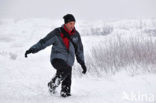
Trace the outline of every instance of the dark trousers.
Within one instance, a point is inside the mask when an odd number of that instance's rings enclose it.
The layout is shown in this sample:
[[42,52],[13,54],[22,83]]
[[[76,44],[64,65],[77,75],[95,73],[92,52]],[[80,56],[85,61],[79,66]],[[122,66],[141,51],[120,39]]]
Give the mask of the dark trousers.
[[56,73],[55,77],[51,80],[54,81],[55,81],[56,77],[60,77],[62,81],[61,90],[61,91],[65,92],[70,93],[71,87],[71,79],[72,71],[72,67],[69,66],[64,60],[60,59],[53,59],[52,63],[53,67],[56,69]]

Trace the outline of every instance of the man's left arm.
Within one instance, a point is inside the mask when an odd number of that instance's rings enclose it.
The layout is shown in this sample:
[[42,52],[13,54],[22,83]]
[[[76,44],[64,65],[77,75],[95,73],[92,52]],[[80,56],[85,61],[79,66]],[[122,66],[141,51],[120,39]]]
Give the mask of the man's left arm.
[[76,51],[75,49],[76,53],[75,51],[76,54],[76,58],[78,62],[81,66],[83,70],[82,74],[83,72],[84,74],[88,71],[87,70],[85,63],[84,56],[84,51],[82,42],[79,32],[78,34],[78,43],[76,45]]

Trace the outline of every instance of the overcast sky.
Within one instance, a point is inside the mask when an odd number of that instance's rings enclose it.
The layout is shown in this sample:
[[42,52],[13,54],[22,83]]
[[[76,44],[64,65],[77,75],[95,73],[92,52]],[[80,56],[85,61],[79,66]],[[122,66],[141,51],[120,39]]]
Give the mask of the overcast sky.
[[74,14],[76,18],[84,20],[100,20],[116,18],[120,19],[125,18],[137,18],[141,17],[145,18],[156,17],[156,0],[0,0],[0,18],[26,18],[35,17],[39,18],[42,17],[46,17],[54,19],[58,19],[63,17],[62,16],[68,13],[70,13]]

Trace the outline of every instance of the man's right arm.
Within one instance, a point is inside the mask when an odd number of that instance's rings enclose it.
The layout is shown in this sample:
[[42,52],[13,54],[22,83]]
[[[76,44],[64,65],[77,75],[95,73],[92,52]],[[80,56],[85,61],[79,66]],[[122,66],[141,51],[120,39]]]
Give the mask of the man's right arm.
[[25,56],[26,58],[27,56],[27,54],[32,53],[36,53],[41,50],[47,47],[48,46],[52,45],[55,41],[56,40],[55,37],[56,33],[56,29],[54,29],[54,30],[47,34],[47,36],[46,36],[40,40],[38,41],[40,42],[38,42],[32,46],[29,50],[26,51]]

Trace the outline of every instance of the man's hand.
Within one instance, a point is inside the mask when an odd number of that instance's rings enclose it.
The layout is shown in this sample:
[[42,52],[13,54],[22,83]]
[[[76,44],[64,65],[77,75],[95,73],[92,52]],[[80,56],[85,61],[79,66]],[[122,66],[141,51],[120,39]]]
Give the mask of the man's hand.
[[86,64],[81,64],[82,69],[83,69],[82,73],[85,74],[86,74],[87,70],[86,66],[84,65]]
[[31,53],[34,53],[35,51],[36,50],[31,48],[25,52],[25,56],[27,59],[27,55]]

